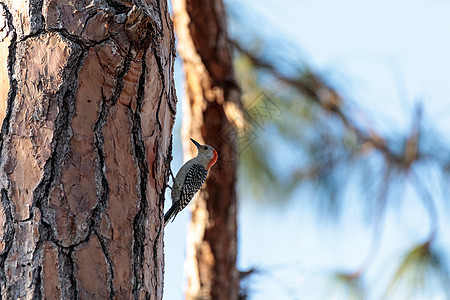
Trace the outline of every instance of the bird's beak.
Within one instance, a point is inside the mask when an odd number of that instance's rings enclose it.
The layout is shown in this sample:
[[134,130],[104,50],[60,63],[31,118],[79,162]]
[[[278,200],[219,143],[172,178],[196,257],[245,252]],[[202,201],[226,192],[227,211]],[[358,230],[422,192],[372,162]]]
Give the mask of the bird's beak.
[[195,144],[197,148],[200,148],[201,146],[198,142],[191,138],[189,139]]

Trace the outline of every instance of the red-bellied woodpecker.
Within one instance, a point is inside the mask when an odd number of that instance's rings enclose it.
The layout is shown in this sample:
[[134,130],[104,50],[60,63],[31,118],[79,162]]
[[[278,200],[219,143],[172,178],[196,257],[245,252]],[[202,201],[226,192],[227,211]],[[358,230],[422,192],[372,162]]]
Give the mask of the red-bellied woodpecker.
[[173,180],[172,193],[171,192],[172,202],[172,206],[166,213],[164,216],[164,225],[166,225],[170,219],[174,219],[178,213],[186,207],[205,181],[209,170],[216,162],[218,157],[217,152],[215,149],[208,145],[201,145],[191,138],[191,140],[196,146],[198,150],[198,155],[184,164],[178,172],[176,176]]

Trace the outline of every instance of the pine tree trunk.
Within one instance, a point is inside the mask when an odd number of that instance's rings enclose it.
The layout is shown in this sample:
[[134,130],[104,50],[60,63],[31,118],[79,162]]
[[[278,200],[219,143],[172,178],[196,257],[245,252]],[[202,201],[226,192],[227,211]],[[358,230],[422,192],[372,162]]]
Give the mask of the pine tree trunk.
[[163,233],[162,220],[164,193],[167,176],[167,163],[171,158],[171,134],[175,112],[173,73],[174,50],[173,31],[165,0],[150,0],[132,1],[102,0],[9,0],[0,2],[0,115],[2,123],[0,150],[1,155],[0,266],[0,299],[162,299],[163,273]]
[[187,245],[186,269],[188,280],[186,299],[219,299],[233,300],[238,298],[238,273],[236,267],[237,244],[236,229],[236,212],[237,208],[235,186],[237,166],[237,158],[235,141],[236,131],[232,123],[240,106],[240,92],[235,81],[230,43],[228,41],[225,10],[221,0],[174,0],[173,4],[175,28],[178,39],[178,49],[184,65],[186,80],[187,99],[184,101],[183,132],[184,149],[187,157],[192,157],[196,151],[189,141],[189,137],[212,146],[219,151],[219,159],[217,165],[212,168],[206,184],[191,205],[192,216],[188,230]]

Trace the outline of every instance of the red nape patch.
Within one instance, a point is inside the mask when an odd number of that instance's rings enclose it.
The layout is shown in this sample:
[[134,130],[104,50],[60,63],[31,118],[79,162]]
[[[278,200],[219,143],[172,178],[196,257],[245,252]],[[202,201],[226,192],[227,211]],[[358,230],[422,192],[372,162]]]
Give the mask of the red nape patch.
[[214,157],[213,155],[213,157],[208,164],[208,169],[212,167],[216,162],[218,158],[218,155],[216,150],[213,150]]

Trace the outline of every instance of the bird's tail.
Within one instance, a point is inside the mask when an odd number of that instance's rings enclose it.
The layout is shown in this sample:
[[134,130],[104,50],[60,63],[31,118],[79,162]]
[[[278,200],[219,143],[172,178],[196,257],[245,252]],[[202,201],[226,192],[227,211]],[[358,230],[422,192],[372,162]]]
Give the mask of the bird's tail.
[[166,225],[170,220],[171,219],[175,217],[177,212],[176,207],[175,205],[172,205],[170,209],[165,213],[164,218],[164,226],[166,226]]

